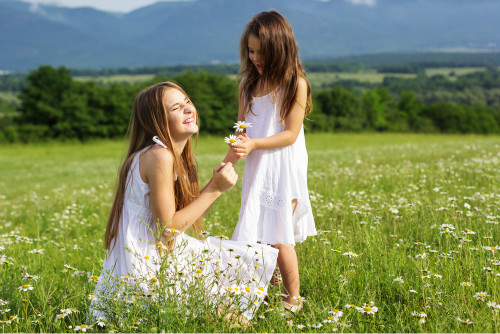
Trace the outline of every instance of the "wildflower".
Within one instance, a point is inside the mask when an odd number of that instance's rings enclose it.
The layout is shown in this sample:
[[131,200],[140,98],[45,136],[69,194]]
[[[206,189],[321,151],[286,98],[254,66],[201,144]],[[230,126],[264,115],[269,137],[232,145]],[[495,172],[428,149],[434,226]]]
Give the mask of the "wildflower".
[[344,256],[348,256],[349,258],[353,257],[357,257],[358,255],[350,251],[342,254]]
[[473,234],[477,233],[469,229],[464,229],[463,231],[462,229],[462,233],[467,234]]
[[496,250],[500,249],[500,246],[496,245],[497,246],[483,246],[483,249],[490,251],[494,254]]
[[3,306],[8,304],[10,302],[6,301],[5,301],[1,299],[0,299],[0,306]]
[[88,326],[84,324],[83,324],[79,326],[76,326],[74,330],[75,332],[79,331],[86,332],[86,331],[91,329],[93,327],[89,326]]
[[92,295],[88,295],[88,299],[91,300],[95,300],[98,298],[96,296]]
[[15,322],[13,321],[19,322],[19,317],[16,315],[12,315],[9,317],[9,321],[11,322]]
[[4,314],[10,311],[12,309],[2,309],[1,311],[0,309],[0,313],[3,314]]
[[434,274],[433,276],[440,279],[442,278],[442,275],[438,274]]
[[241,290],[238,286],[234,286],[234,285],[230,287],[229,286],[228,290],[233,293],[237,295],[241,294]]
[[30,251],[27,252],[30,254],[36,254],[34,253],[40,254],[44,254],[43,251],[44,253],[44,249],[34,249]]
[[18,288],[20,292],[21,291],[26,291],[35,289],[32,287],[34,286],[32,286],[28,284],[25,284],[23,285]]
[[314,325],[316,324],[310,325],[311,328],[318,329],[322,327],[323,325],[320,323],[318,324]]
[[417,291],[412,289],[410,289],[409,292],[413,293],[417,293]]
[[420,318],[418,322],[421,324],[425,324],[426,322],[425,318]]
[[56,319],[62,319],[66,317],[66,314],[65,313],[61,313],[61,314],[56,315]]
[[348,308],[356,308],[356,305],[352,304],[347,304],[343,307]]
[[343,316],[343,312],[337,309],[334,309],[328,313],[333,315],[333,316],[337,318],[341,318]]
[[488,303],[487,301],[487,306],[492,309],[495,309],[500,307],[500,304],[495,304],[497,303],[493,301],[489,301]]
[[334,323],[338,322],[338,318],[333,316],[331,317],[326,318],[328,319],[323,320],[323,323]]
[[237,129],[236,130],[236,132],[242,132],[248,127],[252,127],[251,123],[247,123],[243,121],[238,121],[238,122],[234,124],[233,128]]
[[157,283],[159,281],[154,277],[152,278],[151,279],[152,284],[153,283]]
[[413,316],[421,318],[426,318],[427,316],[428,315],[424,312],[422,311],[418,312],[414,311],[410,314]]
[[233,146],[237,145],[239,141],[238,137],[237,137],[234,135],[230,135],[229,137],[225,137],[224,140],[227,143],[232,146]]
[[26,272],[23,278],[22,277],[23,281],[25,279],[29,279],[37,281],[38,280],[38,276],[31,275],[27,273]]
[[398,209],[393,207],[392,206],[389,210],[390,212],[395,214],[399,213]]
[[293,326],[293,320],[288,320],[285,322],[285,326],[289,326],[289,327]]
[[460,283],[460,284],[465,287],[469,287],[472,286],[472,283],[468,282],[464,282]]
[[105,319],[103,317],[99,317],[97,320],[97,325],[100,327],[104,327],[105,325],[105,321],[104,323]]
[[365,304],[364,303],[363,307],[356,307],[356,310],[361,313],[365,314],[369,314],[374,315],[378,310],[379,309],[375,306],[372,307]]
[[472,325],[473,323],[474,322],[469,319],[463,320],[459,317],[457,317],[457,320],[463,323],[464,324],[468,325]]
[[414,257],[424,259],[427,257],[427,253],[423,252],[425,253],[418,254]]
[[297,302],[302,303],[306,301],[304,297],[299,296],[295,297],[294,295],[293,299],[299,301]]
[[395,282],[402,283],[400,284],[404,283],[404,281],[401,276],[398,277],[393,280],[393,284]]
[[478,300],[484,301],[484,299],[489,295],[485,292],[477,292],[473,297],[477,299]]
[[296,325],[296,327],[300,330],[301,330],[307,326],[300,324]]
[[98,280],[98,276],[94,275],[92,275],[89,279],[88,281],[90,282],[97,281]]

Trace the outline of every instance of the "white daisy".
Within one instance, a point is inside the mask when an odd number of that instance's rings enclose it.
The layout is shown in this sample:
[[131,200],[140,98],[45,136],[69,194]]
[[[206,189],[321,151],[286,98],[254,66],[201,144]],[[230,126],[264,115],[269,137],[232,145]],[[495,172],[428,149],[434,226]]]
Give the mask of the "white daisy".
[[237,129],[236,130],[236,132],[242,132],[247,128],[252,127],[251,123],[247,123],[243,121],[238,121],[238,122],[234,124],[233,128]]
[[229,137],[225,137],[224,140],[227,143],[232,146],[236,146],[238,144],[239,140],[239,138],[234,135],[230,135]]

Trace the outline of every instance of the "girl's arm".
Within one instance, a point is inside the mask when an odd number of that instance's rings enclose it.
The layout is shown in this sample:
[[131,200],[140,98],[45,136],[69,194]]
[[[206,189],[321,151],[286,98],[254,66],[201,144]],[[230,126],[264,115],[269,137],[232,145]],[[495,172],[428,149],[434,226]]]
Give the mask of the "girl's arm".
[[279,148],[293,144],[296,140],[300,132],[305,114],[305,107],[307,103],[307,84],[305,78],[300,78],[298,83],[297,98],[295,103],[292,108],[288,113],[284,120],[285,130],[272,136],[264,138],[256,138],[254,139],[243,136],[239,136],[240,141],[238,143],[233,149],[236,155],[240,159],[247,156],[252,150],[272,149]]
[[154,221],[161,223],[164,229],[163,236],[169,238],[170,232],[164,228],[173,228],[177,231],[182,232],[186,230],[197,220],[201,217],[221,194],[232,187],[236,182],[238,177],[230,163],[221,163],[213,169],[213,177],[197,198],[183,209],[176,211],[175,206],[173,160],[173,155],[170,151],[160,148],[154,148],[144,153],[140,163],[141,177],[150,185],[150,204]]

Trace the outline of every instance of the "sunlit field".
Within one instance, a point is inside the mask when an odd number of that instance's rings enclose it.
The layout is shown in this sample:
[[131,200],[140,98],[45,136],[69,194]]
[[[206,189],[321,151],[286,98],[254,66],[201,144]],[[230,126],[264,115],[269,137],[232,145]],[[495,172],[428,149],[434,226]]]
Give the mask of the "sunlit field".
[[[309,157],[308,185],[319,234],[296,246],[298,256],[304,310],[292,318],[281,307],[279,295],[285,292],[282,286],[268,288],[268,297],[247,329],[235,326],[217,316],[216,312],[202,305],[194,308],[170,299],[165,304],[147,294],[133,294],[125,301],[115,297],[115,307],[122,321],[105,320],[97,321],[88,316],[89,307],[105,254],[102,241],[118,167],[126,149],[125,141],[111,141],[3,145],[0,149],[0,332],[296,332],[500,332],[500,142],[499,137],[386,134],[306,134]],[[241,186],[240,182],[218,200],[205,218],[205,228],[213,236],[230,237],[238,219]],[[227,147],[222,138],[200,137],[196,148],[201,185],[208,181],[213,166],[221,160]],[[236,167],[241,178],[244,165],[241,161]],[[156,283],[160,292],[164,280]]]

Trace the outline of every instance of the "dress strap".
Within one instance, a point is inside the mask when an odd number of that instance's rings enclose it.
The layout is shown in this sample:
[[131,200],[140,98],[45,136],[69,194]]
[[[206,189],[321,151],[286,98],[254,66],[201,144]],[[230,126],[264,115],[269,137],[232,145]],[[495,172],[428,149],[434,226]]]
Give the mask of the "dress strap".
[[167,148],[167,146],[156,136],[155,135],[152,139],[155,143],[163,147],[163,148]]

